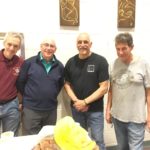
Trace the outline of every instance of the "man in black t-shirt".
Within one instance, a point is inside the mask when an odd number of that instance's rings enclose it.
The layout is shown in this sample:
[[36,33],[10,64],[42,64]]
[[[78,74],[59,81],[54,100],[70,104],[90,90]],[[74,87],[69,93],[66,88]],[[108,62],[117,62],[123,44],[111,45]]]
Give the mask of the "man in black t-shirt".
[[72,114],[75,121],[80,123],[81,126],[87,130],[90,129],[91,134],[91,138],[94,139],[101,150],[105,150],[106,148],[105,147],[103,135],[104,124],[103,107],[103,100],[104,94],[106,94],[108,87],[108,81],[109,77],[108,72],[108,65],[107,61],[104,57],[94,53],[90,50],[92,43],[88,34],[89,33],[80,33],[78,37],[77,38],[77,48],[79,52],[80,53],[76,55],[69,59],[65,67],[65,88],[68,94],[71,99],[71,102]]

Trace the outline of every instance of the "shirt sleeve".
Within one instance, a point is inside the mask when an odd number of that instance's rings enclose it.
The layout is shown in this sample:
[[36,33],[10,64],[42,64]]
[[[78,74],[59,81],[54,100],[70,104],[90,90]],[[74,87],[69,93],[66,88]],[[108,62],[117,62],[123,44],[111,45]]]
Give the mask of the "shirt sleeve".
[[28,72],[30,65],[30,63],[26,61],[25,61],[22,66],[20,71],[19,76],[16,83],[17,89],[23,96],[25,85],[28,79]]

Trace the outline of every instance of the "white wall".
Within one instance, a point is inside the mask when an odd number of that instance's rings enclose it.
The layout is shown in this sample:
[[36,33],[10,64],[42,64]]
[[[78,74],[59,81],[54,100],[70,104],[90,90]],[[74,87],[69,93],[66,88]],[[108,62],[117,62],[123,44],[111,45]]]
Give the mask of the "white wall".
[[[116,56],[114,45],[114,38],[117,33],[121,31],[129,31],[133,33],[135,47],[134,52],[144,57],[150,62],[150,58],[149,51],[150,47],[149,43],[150,25],[149,17],[150,11],[150,0],[136,0],[136,20],[134,29],[117,30],[117,14],[118,0],[80,0],[80,27],[61,27],[59,24],[59,0],[37,0],[39,1],[32,0],[28,1],[24,0],[12,0],[14,1],[6,0],[1,0],[0,19],[0,32],[15,31],[23,32],[25,37],[26,57],[27,58],[37,53],[39,48],[40,40],[44,35],[52,35],[56,40],[58,47],[56,54],[59,59],[65,64],[68,59],[72,56],[77,53],[76,46],[76,37],[79,32],[85,31],[90,33],[93,41],[93,46],[91,50],[106,57],[110,63]],[[105,124],[105,140],[107,145],[113,145],[115,142],[114,131],[109,125]],[[65,99],[68,99],[64,92],[62,92],[59,97],[59,100],[63,99],[65,103],[61,103],[58,110],[59,114],[59,118],[69,113],[71,111],[68,109],[64,109],[63,110],[64,106],[69,105]],[[150,139],[147,135],[145,139]]]

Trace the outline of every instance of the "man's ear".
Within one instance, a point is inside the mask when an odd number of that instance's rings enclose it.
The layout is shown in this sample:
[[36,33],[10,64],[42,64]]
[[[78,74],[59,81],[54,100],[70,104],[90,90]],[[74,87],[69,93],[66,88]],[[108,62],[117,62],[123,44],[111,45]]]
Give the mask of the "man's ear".
[[91,47],[93,43],[91,41],[90,43],[90,47]]
[[42,48],[42,44],[40,44],[40,48]]
[[131,47],[131,50],[133,50],[134,46],[133,44]]

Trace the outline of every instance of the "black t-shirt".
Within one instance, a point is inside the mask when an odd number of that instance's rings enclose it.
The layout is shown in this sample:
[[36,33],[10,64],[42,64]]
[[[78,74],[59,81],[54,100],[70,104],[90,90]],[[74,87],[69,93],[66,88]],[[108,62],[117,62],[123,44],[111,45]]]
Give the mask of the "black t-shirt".
[[[109,79],[108,70],[108,65],[107,61],[104,57],[94,53],[92,53],[91,56],[85,59],[79,59],[78,55],[76,55],[68,60],[65,67],[65,80],[71,83],[74,92],[79,99],[84,99],[90,95],[99,88],[99,83],[105,81]],[[103,97],[100,98],[100,99],[90,104],[89,112],[90,111],[103,111]]]

